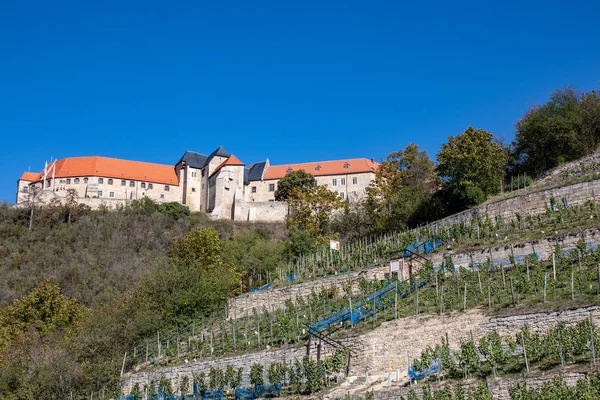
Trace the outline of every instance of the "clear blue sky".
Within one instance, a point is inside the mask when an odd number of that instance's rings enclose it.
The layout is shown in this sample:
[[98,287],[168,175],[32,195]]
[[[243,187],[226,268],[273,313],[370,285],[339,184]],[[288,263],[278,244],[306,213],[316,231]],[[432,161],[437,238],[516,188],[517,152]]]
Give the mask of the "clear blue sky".
[[532,104],[546,101],[551,90],[573,84],[583,91],[600,87],[600,1],[481,1],[465,2],[339,1],[138,1],[4,1],[0,4],[0,198],[14,202],[16,180],[24,170],[40,171],[46,159],[85,155],[97,155],[172,164],[187,150],[209,153],[220,144],[248,164],[268,158],[274,163],[357,157],[381,158],[413,141],[427,150],[432,159],[448,136],[461,133],[469,124],[512,140],[515,123]]

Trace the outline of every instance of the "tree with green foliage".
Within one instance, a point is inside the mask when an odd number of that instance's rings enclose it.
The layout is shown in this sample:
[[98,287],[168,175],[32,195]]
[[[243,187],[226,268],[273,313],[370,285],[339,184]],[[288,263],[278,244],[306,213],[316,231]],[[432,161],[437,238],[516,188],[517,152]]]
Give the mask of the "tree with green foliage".
[[168,252],[169,258],[169,264],[161,265],[153,275],[149,276],[136,294],[133,306],[139,318],[150,330],[153,323],[174,323],[188,321],[193,315],[207,315],[216,310],[222,308],[232,291],[239,286],[240,274],[232,263],[223,257],[222,246],[218,233],[212,228],[198,228],[187,233],[184,237],[176,241]]
[[259,385],[263,385],[264,383],[264,368],[262,364],[258,363],[251,364],[249,376],[250,374],[250,383],[256,386]]
[[223,245],[222,257],[235,266],[238,272],[249,286],[260,285],[272,280],[272,275],[276,272],[276,268],[282,261],[284,249],[284,243],[273,240],[270,232],[265,230],[253,230],[233,234],[229,239],[222,241]]
[[594,91],[582,94],[575,89],[570,87],[555,91],[548,102],[542,105],[532,107],[516,125],[517,131],[513,148],[511,164],[520,172],[536,174],[546,171],[562,163],[577,159],[595,151],[600,143],[600,92]]
[[277,188],[274,193],[275,201],[287,201],[301,192],[307,192],[315,186],[316,186],[316,181],[313,175],[303,170],[289,172],[281,179],[277,183]]
[[324,186],[318,186],[312,188],[307,191],[302,191],[298,189],[294,189],[289,201],[290,213],[287,223],[290,230],[299,230],[308,232],[314,237],[323,237],[328,233],[330,220],[332,213],[343,208],[347,204],[337,193],[329,190]]
[[376,172],[374,180],[366,190],[366,198],[364,204],[367,219],[372,225],[372,232],[384,232],[405,229],[416,224],[419,218],[418,213],[423,203],[428,201],[438,188],[439,183],[434,164],[425,151],[421,150],[416,144],[410,143],[405,149],[390,153],[385,161],[381,162]]
[[452,188],[455,192],[459,191],[465,193],[465,198],[480,201],[488,196],[499,192],[501,183],[505,175],[506,157],[506,150],[494,140],[494,135],[482,129],[476,129],[469,126],[464,132],[454,137],[448,137],[448,143],[443,143],[441,149],[437,156],[438,165],[437,170],[445,185]]

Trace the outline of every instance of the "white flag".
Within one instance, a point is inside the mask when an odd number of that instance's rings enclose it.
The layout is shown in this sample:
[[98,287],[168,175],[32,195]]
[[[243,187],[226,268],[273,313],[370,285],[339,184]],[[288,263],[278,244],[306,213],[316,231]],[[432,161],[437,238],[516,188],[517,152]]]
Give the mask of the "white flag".
[[330,249],[338,251],[340,251],[340,242],[335,240],[330,240]]

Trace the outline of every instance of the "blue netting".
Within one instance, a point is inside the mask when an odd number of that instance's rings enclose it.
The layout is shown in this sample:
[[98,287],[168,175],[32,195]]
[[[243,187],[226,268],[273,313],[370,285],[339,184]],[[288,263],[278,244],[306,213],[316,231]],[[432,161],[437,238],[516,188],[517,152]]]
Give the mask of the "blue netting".
[[295,280],[296,276],[296,274],[295,273],[291,273],[287,275],[287,281],[291,282],[291,281]]
[[271,288],[271,284],[269,283],[259,287],[254,287],[250,288],[249,292],[255,292],[265,290]]
[[405,257],[409,257],[411,253],[416,253],[423,252],[424,254],[428,254],[436,248],[441,245],[441,240],[438,238],[434,238],[436,239],[413,243],[406,247],[404,253]]
[[[372,307],[366,308],[365,305],[371,306],[373,303],[382,304],[384,298],[389,295],[394,293],[397,286],[396,282],[389,285],[381,289],[358,301],[352,305],[352,311],[350,311],[350,307],[341,310],[322,320],[316,322],[310,325],[311,331],[316,332],[322,331],[330,325],[339,323],[350,319],[352,324],[354,324],[372,315],[376,312],[376,309]],[[398,294],[399,298],[407,297],[411,292],[415,290],[415,286]],[[428,282],[422,279],[417,286],[420,288]]]
[[271,385],[257,385],[253,388],[241,388],[239,387],[235,389],[235,399],[247,399],[251,400],[259,398],[270,398],[279,397],[281,393],[282,383],[278,381],[278,383]]
[[439,360],[432,360],[432,362],[428,369],[424,371],[416,371],[414,370],[412,365],[409,365],[408,372],[409,377],[414,380],[419,380],[424,378],[435,373],[439,373],[440,369],[440,364]]

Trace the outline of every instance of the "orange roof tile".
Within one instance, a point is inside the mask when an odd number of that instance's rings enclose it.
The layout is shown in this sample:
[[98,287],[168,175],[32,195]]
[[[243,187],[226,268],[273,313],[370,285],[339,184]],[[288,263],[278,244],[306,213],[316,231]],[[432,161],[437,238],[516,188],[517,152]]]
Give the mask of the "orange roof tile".
[[212,173],[211,176],[218,172],[222,167],[227,166],[244,166],[245,164],[241,161],[234,155],[232,155],[224,161],[219,165],[218,165]]
[[20,178],[19,180],[23,180],[31,182],[35,182],[39,180],[40,174],[41,173],[25,172],[24,172]]
[[[174,167],[170,165],[157,164],[95,156],[88,157],[75,157],[62,159],[55,162],[55,169],[54,174],[55,178],[95,176],[157,183],[178,185],[179,183]],[[49,164],[47,169],[48,173],[48,178],[52,177],[52,164]],[[43,172],[36,175],[36,182],[43,178]]]
[[360,173],[375,172],[379,164],[371,159],[361,158],[357,159],[326,161],[303,163],[296,164],[274,165],[269,166],[264,176],[264,180],[281,179],[290,171],[302,170],[315,176],[338,175],[353,174]]

